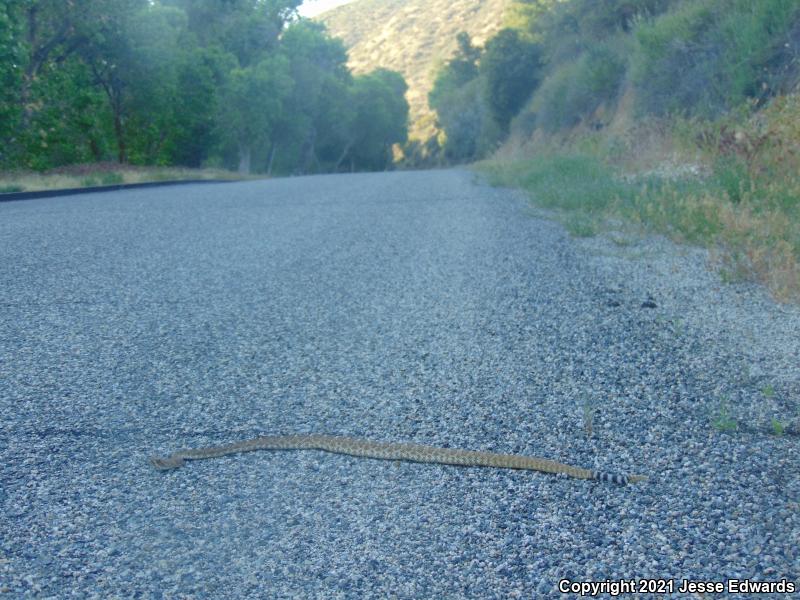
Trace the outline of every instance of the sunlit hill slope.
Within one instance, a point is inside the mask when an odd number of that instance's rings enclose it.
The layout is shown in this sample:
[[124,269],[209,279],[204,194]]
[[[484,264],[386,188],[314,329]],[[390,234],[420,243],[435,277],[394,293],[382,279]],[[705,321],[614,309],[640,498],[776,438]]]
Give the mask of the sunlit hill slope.
[[326,24],[331,34],[342,39],[349,50],[350,66],[356,74],[382,67],[402,72],[409,85],[408,98],[411,109],[411,121],[410,134],[412,138],[424,140],[434,133],[434,117],[427,105],[427,95],[431,88],[437,67],[450,58],[456,47],[455,36],[462,31],[467,31],[480,46],[500,28],[511,0],[358,0],[325,13],[316,18]]

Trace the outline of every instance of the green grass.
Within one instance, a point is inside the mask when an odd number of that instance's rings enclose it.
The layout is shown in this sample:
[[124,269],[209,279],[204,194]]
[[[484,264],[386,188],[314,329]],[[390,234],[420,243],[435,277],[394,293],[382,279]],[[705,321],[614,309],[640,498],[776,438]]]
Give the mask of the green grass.
[[94,176],[87,177],[81,180],[81,187],[87,187],[106,186],[124,184],[125,180],[124,176],[120,173],[114,172],[107,172]]
[[727,399],[723,398],[720,403],[717,412],[712,419],[712,426],[718,431],[722,433],[730,433],[736,431],[738,428],[738,424],[731,414]]
[[592,219],[578,215],[571,215],[563,221],[563,223],[568,232],[575,237],[580,237],[584,238],[593,237],[597,234],[597,228],[592,220]]
[[528,191],[535,205],[555,210],[560,220],[573,235],[584,237],[612,228],[607,223],[626,223],[632,231],[663,234],[678,242],[711,248],[718,259],[721,276],[728,281],[756,280],[766,284],[780,300],[800,300],[800,183],[795,176],[780,177],[754,176],[750,170],[733,168],[728,161],[713,169],[712,176],[670,179],[653,176],[627,176],[594,156],[577,154],[540,154],[526,159],[485,161],[476,166],[493,184],[521,188]]

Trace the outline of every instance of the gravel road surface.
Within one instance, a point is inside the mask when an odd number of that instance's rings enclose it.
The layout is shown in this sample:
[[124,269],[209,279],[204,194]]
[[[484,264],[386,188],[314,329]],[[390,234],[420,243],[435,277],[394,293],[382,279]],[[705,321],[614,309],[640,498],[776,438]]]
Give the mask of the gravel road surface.
[[[571,239],[560,226],[536,215],[518,193],[486,187],[464,170],[313,177],[106,193],[0,204],[0,593],[0,598],[559,598],[559,582],[669,579],[677,592],[683,580],[724,582],[731,579],[800,584],[800,310],[773,303],[757,286],[721,284],[701,252],[647,237]],[[530,472],[377,461],[311,451],[259,452],[191,463],[176,471],[156,472],[147,456],[263,435],[312,432],[530,455],[595,469],[649,475],[648,483],[620,486]],[[729,589],[727,597],[753,597]]]

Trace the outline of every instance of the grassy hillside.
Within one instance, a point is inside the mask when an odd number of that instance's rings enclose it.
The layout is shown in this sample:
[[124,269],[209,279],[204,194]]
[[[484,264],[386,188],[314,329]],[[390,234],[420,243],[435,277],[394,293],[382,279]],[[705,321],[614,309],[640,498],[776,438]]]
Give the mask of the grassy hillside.
[[[642,0],[636,3],[625,0],[568,0],[556,3],[528,26],[544,52],[543,74],[527,102],[513,120],[508,140],[483,166],[497,183],[525,188],[537,203],[560,211],[566,224],[576,235],[589,235],[626,222],[635,230],[661,233],[683,242],[708,247],[725,279],[762,281],[778,299],[800,301],[800,39],[800,5],[794,0]],[[631,7],[644,7],[648,10],[632,14]]]
[[326,24],[331,34],[342,39],[349,50],[349,66],[356,73],[366,73],[380,66],[401,72],[409,83],[408,99],[411,111],[410,137],[425,140],[434,133],[434,116],[427,103],[427,95],[431,88],[436,71],[443,62],[450,58],[456,47],[456,35],[462,31],[468,32],[479,46],[499,30],[512,0],[358,0],[323,14],[317,18]]

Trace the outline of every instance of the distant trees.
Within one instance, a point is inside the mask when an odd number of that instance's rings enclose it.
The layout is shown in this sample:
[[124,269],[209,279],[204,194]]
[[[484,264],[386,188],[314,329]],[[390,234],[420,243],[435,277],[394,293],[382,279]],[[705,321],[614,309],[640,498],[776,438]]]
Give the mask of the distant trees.
[[515,0],[508,23],[514,26],[500,31],[481,48],[475,48],[467,34],[458,34],[456,54],[440,69],[428,102],[437,114],[444,159],[461,163],[485,156],[513,131],[523,137],[538,131],[551,134],[581,125],[599,129],[607,124],[625,90],[630,90],[631,106],[636,116],[653,115],[665,118],[676,114],[714,119],[735,108],[756,104],[795,87],[800,79],[800,3],[796,0],[699,0],[693,3],[680,0]]
[[340,41],[330,38],[321,25],[297,19],[296,10],[301,0],[47,0],[7,0],[0,9],[0,166],[44,169],[68,163],[107,160],[140,164],[220,165],[249,172],[303,173],[348,168],[373,169],[389,167],[392,145],[406,140],[408,106],[404,97],[405,83],[398,74],[382,71],[354,78],[346,67],[347,55]]
[[283,116],[289,96],[293,90],[294,84],[289,75],[288,63],[283,55],[267,56],[253,66],[236,68],[228,74],[227,80],[221,94],[218,118],[219,131],[223,142],[236,150],[238,157],[238,171],[246,174],[251,172],[253,154],[263,157],[275,139],[275,133]]
[[446,158],[453,161],[468,161],[486,154],[507,134],[510,121],[526,101],[539,82],[541,69],[541,46],[521,36],[515,29],[504,29],[488,41],[484,49],[474,47],[469,36],[462,32],[457,38],[458,48],[453,58],[439,71],[429,98],[429,104],[436,111],[439,125],[444,133],[443,149]]
[[540,84],[542,61],[542,50],[541,46],[523,38],[517,30],[505,28],[487,42],[480,63],[480,72],[485,79],[484,88],[487,102],[492,115],[502,131],[507,134],[511,119],[518,113],[533,91]]
[[408,105],[405,99],[407,85],[401,74],[388,70],[380,69],[372,73],[356,77],[353,88],[353,102],[354,112],[349,141],[338,163],[349,161],[351,170],[378,170],[387,168],[393,161],[392,149],[395,144],[401,144],[406,141],[408,133],[407,113]]

